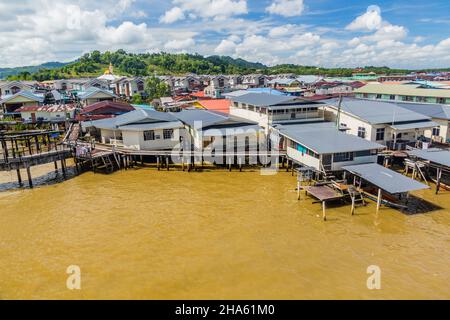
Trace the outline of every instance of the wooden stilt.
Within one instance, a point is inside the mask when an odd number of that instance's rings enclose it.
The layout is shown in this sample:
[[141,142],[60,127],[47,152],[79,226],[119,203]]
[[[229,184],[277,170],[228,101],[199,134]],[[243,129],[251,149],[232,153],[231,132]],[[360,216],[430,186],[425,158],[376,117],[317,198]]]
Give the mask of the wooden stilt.
[[301,200],[301,183],[302,182],[298,181],[297,186],[297,190],[298,200]]
[[355,200],[356,195],[354,194],[351,195],[352,204],[351,211],[351,215],[353,216],[355,212],[355,202],[356,198]]
[[17,175],[19,186],[21,187],[23,186],[21,174],[20,169],[15,170],[17,171]]
[[26,171],[27,169],[27,174],[29,186],[31,188],[33,188],[33,185],[31,173],[30,166],[27,166]]
[[55,173],[58,174],[58,164],[56,160],[54,163],[55,169]]
[[379,211],[381,206],[382,200],[382,191],[380,188],[378,191],[377,206],[377,214]]
[[324,201],[322,202],[323,216],[323,221],[327,221],[326,210],[326,202]]
[[61,165],[64,178],[66,178],[66,170],[64,161],[62,158],[61,163]]
[[159,172],[160,170],[160,158],[161,157],[157,156],[157,168]]
[[170,157],[166,156],[166,161],[167,171],[171,170],[170,169],[169,162],[169,158]]
[[436,192],[436,196],[439,192],[440,190],[441,178],[442,174],[442,170],[443,169],[439,168],[437,170],[437,175]]

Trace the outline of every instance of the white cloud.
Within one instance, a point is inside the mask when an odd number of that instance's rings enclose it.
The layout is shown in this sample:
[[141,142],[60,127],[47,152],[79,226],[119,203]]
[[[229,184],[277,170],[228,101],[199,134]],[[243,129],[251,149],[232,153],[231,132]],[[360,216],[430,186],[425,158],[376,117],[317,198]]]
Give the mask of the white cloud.
[[182,9],[178,7],[174,7],[168,11],[160,18],[160,22],[168,24],[173,23],[177,21],[185,19],[185,15]]
[[286,17],[300,16],[303,12],[305,7],[304,5],[304,1],[302,0],[274,0],[271,5],[266,8],[266,12],[268,12],[272,14],[280,15]]
[[173,0],[174,7],[168,11],[161,17],[160,21],[164,23],[172,23],[183,19],[187,16],[194,20],[198,17],[205,19],[211,18],[218,20],[223,20],[236,15],[248,14],[247,1],[245,0]]
[[234,41],[227,39],[225,39],[220,42],[220,44],[215,48],[214,52],[222,55],[233,54],[235,50],[237,45],[236,44]]
[[379,7],[375,6],[370,6],[364,14],[359,16],[353,21],[348,25],[346,26],[346,30],[355,31],[371,31],[378,30],[382,26],[382,22],[381,11]]
[[167,42],[164,47],[169,50],[176,51],[178,51],[188,49],[196,45],[194,39],[190,38],[187,39],[179,40],[172,40]]

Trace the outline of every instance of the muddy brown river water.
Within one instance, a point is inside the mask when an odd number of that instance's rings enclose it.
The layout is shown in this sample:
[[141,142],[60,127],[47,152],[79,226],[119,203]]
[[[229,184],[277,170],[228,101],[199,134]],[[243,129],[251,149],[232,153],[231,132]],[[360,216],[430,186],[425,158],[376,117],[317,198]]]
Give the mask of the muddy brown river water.
[[[218,171],[191,173],[176,171],[168,172],[148,168],[118,172],[110,175],[87,173],[64,182],[28,190],[0,191],[0,299],[284,299],[298,299],[425,298],[450,299],[450,192],[444,192],[436,196],[431,190],[413,193],[439,205],[442,209],[426,214],[406,215],[384,207],[377,215],[373,201],[366,207],[357,208],[355,217],[350,216],[350,206],[335,206],[328,210],[328,222],[322,222],[320,205],[308,201],[296,201],[296,179],[284,171],[274,176],[262,176],[257,172],[232,172]],[[75,264],[81,268],[81,290],[68,290],[66,286],[66,268]],[[381,290],[368,290],[366,283],[370,264],[381,268]],[[15,179],[14,175],[0,173],[0,185],[7,186]],[[48,167],[33,168],[33,175],[45,174]]]

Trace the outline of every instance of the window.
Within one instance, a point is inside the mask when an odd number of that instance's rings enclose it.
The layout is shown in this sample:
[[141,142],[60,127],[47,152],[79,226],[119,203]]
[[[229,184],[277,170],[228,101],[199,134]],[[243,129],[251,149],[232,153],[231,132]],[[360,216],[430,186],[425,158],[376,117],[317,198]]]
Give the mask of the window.
[[440,136],[440,127],[435,127],[437,128],[433,128],[432,133],[433,136]]
[[414,101],[414,98],[411,96],[402,96],[402,100],[405,101],[410,102]]
[[174,130],[172,129],[164,129],[163,134],[164,139],[167,140],[173,139],[174,135]]
[[440,104],[445,104],[446,103],[445,98],[436,98],[437,103]]
[[390,100],[396,100],[396,96],[394,95],[390,95]]
[[358,127],[358,137],[365,139],[366,137],[366,128],[362,127]]
[[144,83],[142,82],[137,82],[137,90],[140,91],[144,91]]
[[234,102],[234,107],[237,108],[239,107],[239,103],[238,102]]
[[368,94],[367,93],[363,93],[363,98],[368,98]]
[[155,140],[155,133],[152,129],[151,131],[144,131],[144,141],[148,141]]
[[354,154],[350,152],[345,152],[347,153],[340,153],[334,154],[334,162],[340,162],[353,161],[354,157]]
[[383,141],[385,136],[385,128],[380,128],[376,130],[376,141]]
[[365,150],[363,151],[359,151],[355,152],[355,158],[360,157],[367,157],[372,155],[372,151],[370,150]]
[[377,94],[376,97],[376,99],[382,99],[382,95],[381,94]]

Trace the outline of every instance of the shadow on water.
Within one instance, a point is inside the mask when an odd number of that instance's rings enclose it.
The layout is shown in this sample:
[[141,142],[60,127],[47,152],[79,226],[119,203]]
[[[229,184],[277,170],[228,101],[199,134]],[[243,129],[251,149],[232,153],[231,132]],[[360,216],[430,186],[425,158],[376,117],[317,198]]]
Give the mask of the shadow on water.
[[[53,171],[37,177],[32,177],[33,185],[34,188],[53,185],[75,178],[78,175],[74,167],[67,167],[66,177],[63,176],[62,172],[58,171],[57,173]],[[3,192],[20,189],[29,189],[28,181],[25,177],[23,180],[23,186],[21,187],[18,181],[13,181],[4,183],[0,183],[0,192]]]

